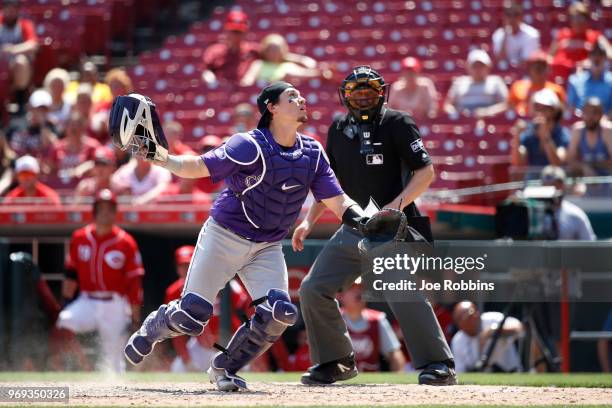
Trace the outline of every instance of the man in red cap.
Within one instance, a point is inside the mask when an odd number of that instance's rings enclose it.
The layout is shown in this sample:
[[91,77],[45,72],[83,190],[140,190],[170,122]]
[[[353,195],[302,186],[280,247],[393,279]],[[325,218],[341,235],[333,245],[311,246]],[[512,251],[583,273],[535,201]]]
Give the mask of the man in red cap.
[[242,10],[233,10],[228,13],[224,27],[225,32],[222,41],[209,46],[204,52],[203,58],[204,70],[202,77],[206,83],[213,83],[219,80],[226,80],[233,83],[237,83],[247,70],[250,65],[258,56],[259,44],[245,41],[244,38],[249,26],[248,16]]
[[389,97],[389,107],[399,110],[407,112],[417,119],[421,119],[432,118],[436,116],[437,112],[439,97],[434,84],[432,80],[426,77],[420,75],[421,69],[421,63],[417,58],[411,57],[406,57],[401,62],[402,68],[402,72],[399,80],[393,83]]
[[133,237],[115,224],[117,209],[116,196],[108,188],[97,192],[93,206],[94,222],[75,231],[72,236],[66,266],[66,276],[62,288],[62,296],[67,299],[73,298],[78,286],[80,293],[59,315],[56,325],[58,329],[64,329],[73,333],[85,333],[97,331],[99,335],[102,354],[102,369],[119,372],[125,371],[125,364],[122,352],[126,338],[125,333],[130,322],[140,323],[140,309],[142,302],[142,278],[144,271],[138,246]]
[[514,108],[519,115],[524,116],[530,113],[529,108],[531,98],[533,94],[545,88],[549,89],[556,93],[560,100],[564,103],[566,98],[565,90],[560,86],[553,82],[547,80],[549,72],[549,55],[541,51],[536,51],[530,55],[527,61],[527,78],[516,80],[511,87],[509,93],[508,103],[510,107]]

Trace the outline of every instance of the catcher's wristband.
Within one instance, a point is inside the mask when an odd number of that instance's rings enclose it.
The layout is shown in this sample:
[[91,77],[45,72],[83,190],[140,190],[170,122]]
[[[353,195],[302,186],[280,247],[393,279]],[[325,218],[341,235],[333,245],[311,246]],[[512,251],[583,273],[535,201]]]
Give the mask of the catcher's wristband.
[[364,213],[360,206],[355,203],[347,208],[343,214],[342,219],[342,223],[347,226],[361,232],[361,226],[367,221],[368,217],[364,216]]
[[168,170],[172,173],[180,176],[181,171],[183,166],[183,162],[181,157],[179,156],[168,155],[166,159],[167,160],[162,163],[162,167],[166,168]]

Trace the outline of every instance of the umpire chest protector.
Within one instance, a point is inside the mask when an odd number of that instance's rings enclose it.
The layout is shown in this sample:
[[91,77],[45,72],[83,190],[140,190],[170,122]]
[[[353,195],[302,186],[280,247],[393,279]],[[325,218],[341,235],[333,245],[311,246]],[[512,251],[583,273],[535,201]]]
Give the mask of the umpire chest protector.
[[231,189],[240,200],[245,217],[255,228],[263,230],[289,230],[294,223],[309,192],[311,184],[315,176],[322,153],[321,145],[312,138],[299,134],[297,136],[296,147],[286,151],[275,142],[270,132],[266,129],[256,129],[248,133],[241,134],[243,140],[239,142],[243,147],[247,139],[251,146],[250,150],[240,148],[241,154],[235,153],[232,145],[234,141],[229,141],[225,149],[228,158],[240,164],[250,164],[261,163],[256,172],[246,178],[244,189],[238,191],[235,187]]

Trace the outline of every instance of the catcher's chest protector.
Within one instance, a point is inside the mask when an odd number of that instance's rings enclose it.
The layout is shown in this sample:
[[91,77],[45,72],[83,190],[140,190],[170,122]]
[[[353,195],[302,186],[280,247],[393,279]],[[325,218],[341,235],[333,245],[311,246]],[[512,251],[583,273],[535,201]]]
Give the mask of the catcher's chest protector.
[[260,146],[262,156],[258,160],[263,160],[262,173],[256,177],[256,181],[242,192],[241,199],[246,217],[253,226],[262,230],[289,230],[294,223],[308,194],[317,169],[319,160],[323,160],[320,145],[310,138],[298,134],[297,144],[302,147],[285,153],[273,140],[271,135],[255,129],[250,134]]

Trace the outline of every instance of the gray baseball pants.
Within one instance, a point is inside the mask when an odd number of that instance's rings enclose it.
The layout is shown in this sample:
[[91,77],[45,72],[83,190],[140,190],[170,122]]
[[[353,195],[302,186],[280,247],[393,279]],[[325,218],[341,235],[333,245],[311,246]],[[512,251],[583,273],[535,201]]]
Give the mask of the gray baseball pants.
[[274,288],[288,291],[288,277],[281,242],[266,243],[257,243],[241,237],[223,227],[210,217],[201,229],[188,271],[183,291],[183,295],[190,292],[196,293],[208,300],[213,305],[218,293],[237,272],[253,300],[260,298],[266,295],[269,289]]
[[[341,315],[336,297],[337,293],[351,286],[357,277],[361,275],[361,262],[357,244],[361,237],[343,224],[336,232],[325,246],[302,283],[299,294],[302,314],[307,328],[311,359],[314,364],[324,363],[348,356],[352,351],[352,346],[346,325]],[[389,306],[399,323],[414,367],[419,368],[433,362],[446,361],[453,356],[430,304],[424,297],[422,301],[402,302],[389,302]]]

